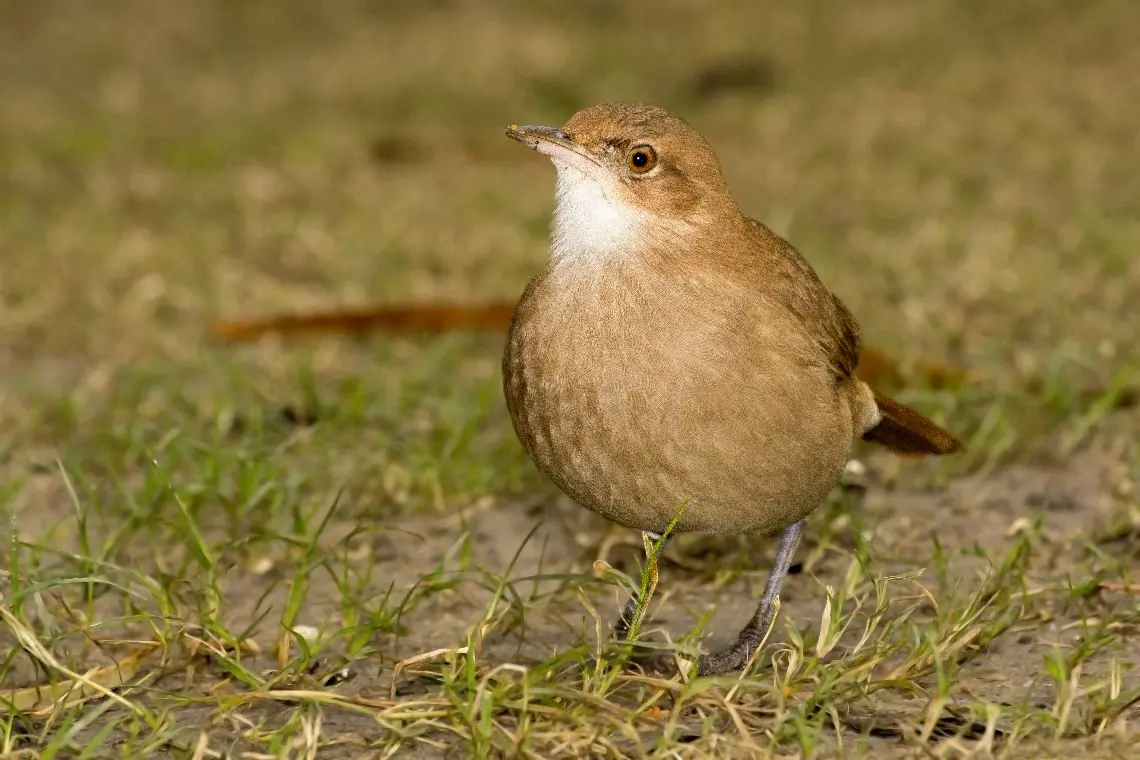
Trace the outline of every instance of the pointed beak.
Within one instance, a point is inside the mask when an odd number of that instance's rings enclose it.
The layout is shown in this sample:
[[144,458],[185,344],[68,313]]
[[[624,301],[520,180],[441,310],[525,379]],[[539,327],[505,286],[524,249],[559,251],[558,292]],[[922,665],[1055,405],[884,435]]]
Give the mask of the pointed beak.
[[588,150],[557,128],[539,125],[511,125],[506,128],[506,135],[538,152],[548,156],[557,163],[567,164],[588,173],[595,172],[603,167],[596,157]]

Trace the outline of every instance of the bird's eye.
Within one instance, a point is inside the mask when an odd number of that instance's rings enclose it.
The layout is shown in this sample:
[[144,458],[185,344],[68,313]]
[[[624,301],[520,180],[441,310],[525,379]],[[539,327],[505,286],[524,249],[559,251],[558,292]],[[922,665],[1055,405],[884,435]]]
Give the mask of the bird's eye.
[[628,165],[631,170],[638,173],[645,173],[654,167],[657,162],[657,156],[653,148],[647,145],[643,145],[632,148],[629,152],[627,158]]

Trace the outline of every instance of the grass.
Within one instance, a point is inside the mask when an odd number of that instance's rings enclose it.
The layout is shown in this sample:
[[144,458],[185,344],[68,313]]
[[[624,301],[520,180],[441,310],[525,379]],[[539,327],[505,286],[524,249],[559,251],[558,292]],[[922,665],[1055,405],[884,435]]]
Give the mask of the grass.
[[[653,12],[604,4],[337,3],[68,3],[2,9],[0,14],[0,506],[9,532],[0,546],[0,753],[16,757],[405,757],[1130,756],[1137,719],[1137,426],[1140,173],[1132,156],[1137,109],[1135,10],[1123,2],[871,3],[666,3]],[[212,345],[203,336],[211,319],[383,300],[486,301],[516,297],[543,259],[553,183],[549,166],[501,136],[508,121],[561,123],[580,106],[614,98],[657,101],[694,121],[716,146],[741,205],[794,241],[861,320],[867,342],[903,358],[926,357],[968,368],[976,380],[948,390],[909,385],[900,395],[968,440],[969,453],[937,463],[909,463],[860,449],[865,469],[813,516],[767,647],[742,678],[686,679],[674,667],[642,668],[608,634],[638,567],[640,543],[565,502],[530,466],[513,436],[498,388],[499,336],[459,335]],[[678,536],[668,552],[642,631],[643,646],[682,654],[726,642],[751,613],[775,546],[763,539]]]

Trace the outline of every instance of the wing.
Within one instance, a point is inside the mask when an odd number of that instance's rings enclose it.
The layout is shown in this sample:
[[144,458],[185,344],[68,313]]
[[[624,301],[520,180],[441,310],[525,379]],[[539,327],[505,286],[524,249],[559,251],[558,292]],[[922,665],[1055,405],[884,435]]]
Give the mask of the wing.
[[858,322],[841,301],[822,283],[814,269],[792,245],[759,222],[749,218],[758,237],[764,261],[760,262],[763,270],[760,276],[766,281],[766,291],[794,315],[831,365],[838,381],[852,377],[859,362],[860,346],[860,332]]

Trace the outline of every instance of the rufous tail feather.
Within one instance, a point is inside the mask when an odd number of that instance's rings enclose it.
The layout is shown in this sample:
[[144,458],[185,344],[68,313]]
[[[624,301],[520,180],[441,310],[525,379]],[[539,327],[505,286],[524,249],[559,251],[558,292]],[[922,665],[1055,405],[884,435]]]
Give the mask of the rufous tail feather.
[[964,445],[948,432],[916,411],[885,397],[875,392],[874,397],[882,418],[878,424],[863,435],[864,439],[881,445],[894,453],[907,456],[944,455],[964,450]]

